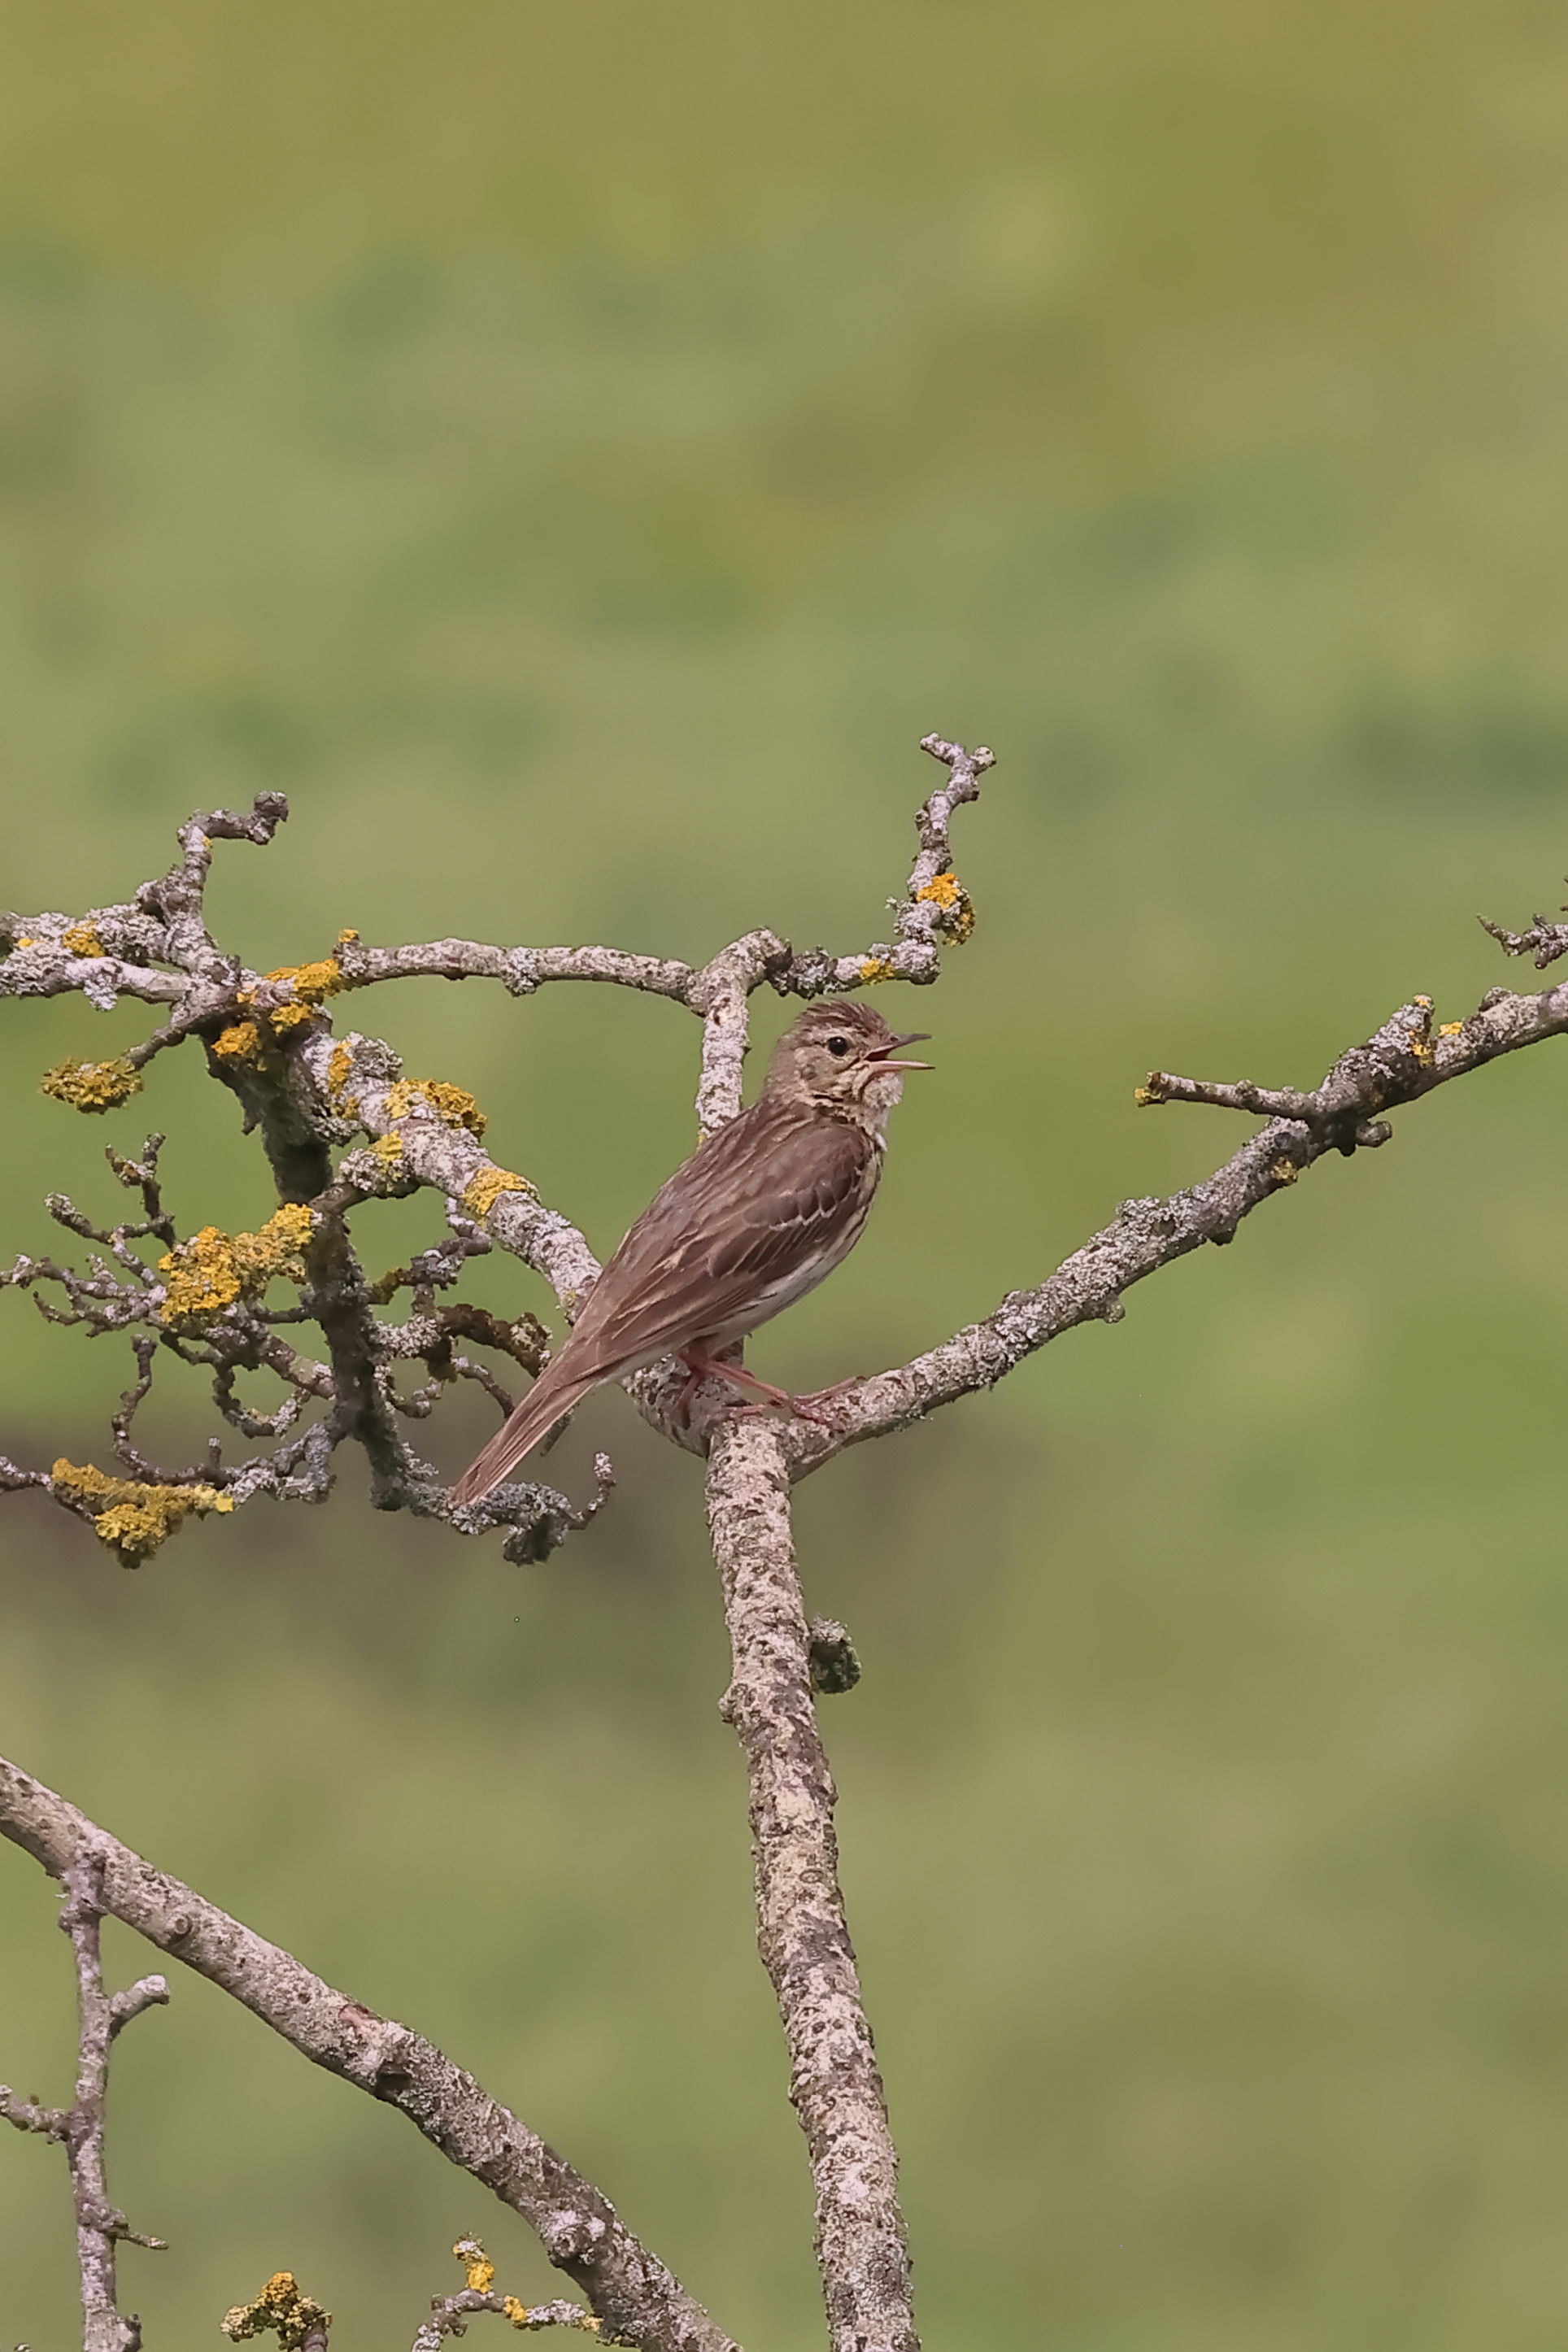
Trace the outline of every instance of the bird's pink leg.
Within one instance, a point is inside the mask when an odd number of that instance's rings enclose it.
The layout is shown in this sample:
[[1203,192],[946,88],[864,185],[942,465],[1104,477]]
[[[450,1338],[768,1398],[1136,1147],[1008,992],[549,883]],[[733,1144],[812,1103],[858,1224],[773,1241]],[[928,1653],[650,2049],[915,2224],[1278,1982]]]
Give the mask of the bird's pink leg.
[[739,1410],[753,1412],[771,1405],[808,1420],[829,1423],[831,1417],[815,1409],[819,1402],[832,1397],[833,1390],[826,1390],[810,1396],[799,1397],[761,1379],[743,1366],[715,1354],[696,1343],[680,1352],[680,1360],[686,1365],[689,1377],[678,1408],[683,1412],[696,1385],[704,1378],[718,1378],[734,1388],[751,1391],[756,1402],[743,1403]]

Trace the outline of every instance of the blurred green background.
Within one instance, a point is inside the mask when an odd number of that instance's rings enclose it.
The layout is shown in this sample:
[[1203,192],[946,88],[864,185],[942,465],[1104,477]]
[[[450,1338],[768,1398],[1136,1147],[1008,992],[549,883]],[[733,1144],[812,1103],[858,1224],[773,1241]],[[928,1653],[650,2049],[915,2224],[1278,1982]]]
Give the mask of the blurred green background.
[[[771,1374],[810,1383],[899,1359],[1043,1274],[1127,1196],[1194,1180],[1243,1135],[1216,1114],[1132,1108],[1148,1066],[1306,1082],[1420,987],[1455,1018],[1510,969],[1472,921],[1553,904],[1567,852],[1568,8],[1305,0],[753,6],[64,0],[0,8],[0,725],[7,904],[79,910],[157,870],[191,808],[285,787],[295,814],[270,851],[222,850],[211,901],[225,939],[260,964],[322,954],[334,935],[613,940],[699,957],[758,921],[843,950],[874,937],[906,868],[927,728],[993,742],[1000,765],[956,841],[981,927],[933,996],[888,992],[937,1042],[863,1249],[755,1351]],[[854,1629],[867,1680],[828,1709],[852,1913],[899,2134],[930,2344],[1071,2352],[1547,2352],[1568,2330],[1568,1656],[1561,1057],[1539,1050],[1403,1115],[1391,1150],[1321,1171],[1221,1252],[1186,1262],[982,1399],[827,1471],[800,1498],[809,1598]],[[623,1483],[595,1530],[538,1570],[365,1510],[355,1472],[329,1507],[195,1527],[136,1578],[30,1497],[4,1505],[0,1745],[119,1832],[355,1993],[424,2029],[585,2167],[752,2352],[819,2344],[807,2180],[752,1927],[741,1767],[715,1709],[726,1666],[694,1465],[665,1453],[613,1392],[586,1408],[552,1461],[579,1493],[606,1444]],[[110,2147],[114,2193],[174,2251],[123,2260],[151,2348],[215,2344],[221,2312],[284,2264],[340,2315],[333,2352],[405,2343],[474,2226],[525,2299],[550,2290],[528,2234],[387,2115],[176,1972],[172,2002],[121,2045]],[[612,992],[429,986],[349,1008],[490,1109],[494,1147],[608,1246],[690,1140],[696,1031],[677,1009]],[[143,1100],[100,1127],[36,1094],[46,1064],[141,1034],[142,1013],[6,1006],[0,1251],[45,1245],[44,1191],[109,1207],[101,1149],[160,1126],[181,1223],[258,1223],[269,1207],[260,1160],[189,1054],[159,1061]],[[45,1327],[16,1294],[4,1311],[0,1444],[28,1461],[103,1453],[125,1354]],[[71,1979],[47,1882],[0,1848],[0,2076],[68,2096]],[[57,2153],[0,2138],[0,2337],[48,2352],[75,2339],[68,2210]],[[372,1260],[437,1231],[435,1204],[365,1213]],[[488,1425],[473,1395],[429,1439],[454,1469]],[[157,1429],[171,1454],[204,1426],[199,1395],[170,1388]],[[544,1308],[531,1276],[490,1261],[476,1293]]]

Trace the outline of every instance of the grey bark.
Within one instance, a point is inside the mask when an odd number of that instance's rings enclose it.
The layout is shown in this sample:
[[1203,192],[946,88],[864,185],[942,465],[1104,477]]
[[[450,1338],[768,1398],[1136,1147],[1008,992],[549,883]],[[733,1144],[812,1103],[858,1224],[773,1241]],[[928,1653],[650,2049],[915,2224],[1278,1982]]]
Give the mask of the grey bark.
[[776,1426],[731,1415],[713,1433],[707,1483],[708,1517],[731,1643],[732,1675],[721,1708],[737,1733],[748,1772],[759,1949],[778,2000],[791,2061],[790,2094],[807,2143],[816,2188],[817,2255],[834,2352],[917,2352],[909,2251],[897,2194],[897,2160],[838,1879],[834,1780],[817,1726],[813,1694],[812,1640],[795,1566],[788,1475]]

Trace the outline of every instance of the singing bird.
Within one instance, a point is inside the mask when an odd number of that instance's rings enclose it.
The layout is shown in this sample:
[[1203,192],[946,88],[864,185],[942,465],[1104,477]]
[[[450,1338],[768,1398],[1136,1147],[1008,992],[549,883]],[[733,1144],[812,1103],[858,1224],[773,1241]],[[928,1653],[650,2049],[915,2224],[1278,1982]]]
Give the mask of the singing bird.
[[454,1503],[472,1503],[487,1494],[593,1389],[675,1352],[694,1379],[712,1375],[812,1416],[814,1400],[792,1398],[718,1355],[817,1286],[843,1260],[860,1235],[882,1171],[888,1116],[901,1096],[904,1073],[932,1066],[897,1056],[928,1033],[895,1034],[878,1012],[856,1002],[826,1002],[809,1006],[780,1038],[757,1101],[711,1137],[670,1177],[632,1227],[599,1276],[574,1328],[517,1409],[453,1487]]

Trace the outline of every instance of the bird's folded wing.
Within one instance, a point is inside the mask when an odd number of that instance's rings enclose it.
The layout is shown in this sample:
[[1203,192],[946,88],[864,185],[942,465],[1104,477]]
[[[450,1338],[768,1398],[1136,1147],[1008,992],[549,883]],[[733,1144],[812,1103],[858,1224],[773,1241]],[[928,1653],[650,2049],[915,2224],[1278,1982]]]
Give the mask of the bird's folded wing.
[[613,1366],[648,1360],[721,1329],[792,1276],[833,1255],[847,1231],[862,1219],[879,1172],[880,1154],[863,1129],[833,1119],[769,1117],[761,1104],[710,1139],[656,1196],[603,1272],[569,1342],[574,1360]]

